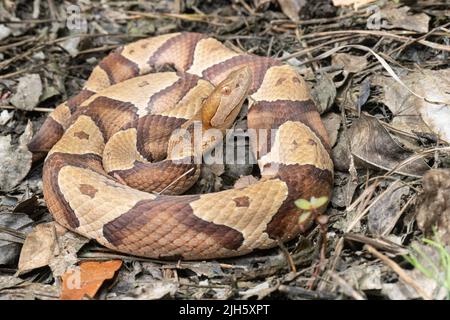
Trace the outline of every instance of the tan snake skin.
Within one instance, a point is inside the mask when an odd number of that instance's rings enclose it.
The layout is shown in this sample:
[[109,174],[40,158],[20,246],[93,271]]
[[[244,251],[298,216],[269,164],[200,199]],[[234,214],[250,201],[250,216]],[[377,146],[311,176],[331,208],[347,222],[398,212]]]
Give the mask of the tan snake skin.
[[[80,93],[58,107],[49,117],[29,145],[29,150],[38,155],[48,153],[43,170],[44,197],[48,207],[57,222],[78,233],[93,239],[111,249],[135,255],[163,259],[209,259],[243,255],[252,251],[276,246],[279,240],[286,241],[305,231],[312,223],[313,217],[304,215],[294,204],[295,199],[326,196],[330,197],[333,183],[333,168],[328,137],[304,80],[293,68],[274,59],[235,52],[213,38],[197,33],[173,33],[142,40],[126,45],[111,53],[96,66]],[[248,128],[259,130],[258,140],[265,138],[263,129],[277,129],[269,147],[264,144],[252,146],[257,158],[261,176],[259,181],[246,187],[199,195],[176,195],[187,190],[198,178],[201,166],[189,163],[176,163],[166,158],[170,134],[194,116],[219,84],[229,79],[232,72],[238,73],[242,70],[249,72],[251,81],[248,86],[249,103]],[[177,72],[152,73],[166,65],[172,65]],[[170,183],[184,174],[183,179],[174,184]],[[150,193],[164,190],[164,194]]]

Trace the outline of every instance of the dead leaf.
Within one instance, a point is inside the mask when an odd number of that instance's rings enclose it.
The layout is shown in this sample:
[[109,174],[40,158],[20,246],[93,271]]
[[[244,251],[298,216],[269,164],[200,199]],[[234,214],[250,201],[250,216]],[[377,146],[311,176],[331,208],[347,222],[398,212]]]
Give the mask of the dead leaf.
[[211,278],[219,276],[223,276],[224,274],[221,267],[219,263],[215,262],[202,262],[198,263],[191,263],[184,265],[182,265],[182,268],[185,268],[190,270],[197,274],[199,276],[206,276],[207,278]]
[[78,46],[79,46],[81,41],[81,37],[72,37],[64,41],[60,44],[63,49],[65,50],[73,57],[77,56],[79,52]]
[[[143,267],[144,262],[135,261],[129,262],[131,263],[126,263],[126,267],[121,270],[117,275],[111,288],[108,289],[107,299],[119,299],[123,296],[128,296],[129,293],[136,289],[140,285],[136,282],[143,282],[145,283],[157,280],[161,280],[163,278],[160,266],[150,263],[149,262],[145,269]],[[148,269],[154,270],[154,272],[150,270],[151,275],[146,274]],[[151,274],[157,273],[156,277]]]
[[[344,232],[348,232],[346,230],[348,229],[349,225],[353,224],[355,220],[359,213],[355,210],[351,210],[353,211],[348,211],[343,219],[338,220],[333,224],[333,228],[335,228]],[[361,227],[361,222],[362,221],[358,220],[357,221],[352,229],[351,228],[352,232],[357,233],[361,232],[362,226]]]
[[367,66],[368,62],[366,57],[364,56],[358,56],[345,53],[337,53],[332,56],[332,65],[338,65],[342,66],[345,71],[349,73],[357,73],[362,71]]
[[136,283],[137,287],[129,291],[124,295],[119,296],[115,293],[111,294],[110,292],[107,296],[107,299],[134,300],[155,300],[162,299],[166,297],[173,297],[177,291],[178,287],[178,284],[172,281],[153,281],[150,283],[140,283],[138,280]]
[[261,12],[265,11],[270,4],[271,2],[271,0],[254,0],[255,10],[257,11],[261,11]]
[[[361,117],[354,121],[352,125],[348,130],[348,136],[350,139],[351,151],[355,159],[355,163],[357,167],[364,168],[376,167],[385,170],[390,170],[395,168],[398,164],[412,156],[412,153],[406,150],[398,144],[376,118],[362,113]],[[408,176],[421,177],[429,168],[423,159],[418,159],[407,164],[396,170],[396,172]]]
[[215,293],[213,295],[215,299],[220,300],[225,300],[232,299],[233,295],[234,297],[234,292],[233,288],[229,287],[230,288],[213,288],[211,291]]
[[11,97],[10,101],[16,108],[29,111],[33,110],[37,105],[39,103],[39,99],[42,93],[43,89],[41,80],[39,74],[29,74],[20,78],[19,79],[19,83],[17,87],[16,93]]
[[247,176],[242,176],[235,182],[234,187],[236,189],[243,188],[255,183],[258,182],[258,179],[251,175],[245,175]]
[[[15,264],[19,256],[23,241],[24,241],[22,236],[18,237],[7,233],[0,233],[0,265],[8,265]],[[19,235],[25,234],[31,231],[31,225],[33,222],[26,214],[14,213],[2,213],[0,216],[0,227],[6,227],[10,229],[16,230],[21,234]]]
[[400,181],[395,181],[389,185],[389,187],[384,191],[382,196],[373,205],[369,211],[368,218],[368,227],[371,234],[378,236],[387,235],[392,229],[399,218],[400,206],[402,197],[408,195],[410,188],[400,183]]
[[325,74],[320,77],[317,83],[314,87],[312,91],[312,95],[316,103],[319,113],[321,114],[325,112],[330,109],[330,108],[334,103],[336,96],[337,90],[336,92],[336,87],[332,79],[329,75]]
[[364,264],[352,266],[339,274],[349,285],[357,290],[367,291],[368,290],[379,290],[382,288],[381,275],[381,271],[379,265],[371,265]]
[[280,6],[283,13],[290,19],[295,22],[299,20],[299,13],[302,8],[306,5],[306,0],[278,0],[278,2]]
[[332,0],[334,6],[340,6],[338,7],[347,6],[354,6],[355,9],[357,9],[362,6],[369,3],[377,1],[375,0]]
[[[298,72],[302,74],[302,72],[300,72],[301,68],[301,66],[304,64],[298,58],[292,57],[289,58],[289,55],[290,57],[292,53],[285,51],[283,51],[281,55],[281,59],[283,59],[288,64],[294,67]],[[311,71],[312,74],[314,78],[314,75],[312,71]],[[307,78],[306,75],[305,78]]]
[[348,134],[344,131],[338,135],[337,142],[332,150],[332,157],[334,165],[336,170],[344,172],[348,171],[350,167],[350,158],[351,154],[350,153],[349,142],[347,138]]
[[[343,76],[339,80],[335,80],[334,84],[336,88],[342,87],[346,82],[349,75],[360,72],[365,69],[368,63],[366,56],[358,56],[345,53],[335,53],[332,57],[332,66],[338,70],[332,73],[332,78],[335,79],[339,75]],[[344,94],[350,90],[345,90],[339,94],[341,96],[343,92]],[[355,90],[358,87],[354,87]]]
[[429,24],[430,18],[427,14],[423,13],[415,14],[409,14],[410,9],[408,6],[396,7],[392,5],[388,5],[380,10],[380,15],[381,19],[385,19],[388,23],[384,22],[380,24],[383,29],[391,29],[398,28],[406,30],[415,31],[421,33],[427,33],[429,30]]
[[423,192],[419,197],[417,203],[417,217],[416,217],[418,226],[427,236],[431,236],[433,233],[433,228],[436,227],[438,235],[443,242],[450,245],[450,169],[438,169],[434,170],[430,170],[423,178]]
[[46,85],[43,93],[40,98],[40,101],[44,101],[48,99],[58,95],[62,93],[57,89],[57,87],[56,86],[48,85]]
[[31,233],[27,237],[23,245],[20,256],[18,267],[19,274],[25,273],[37,268],[43,267],[48,265],[52,259],[56,243],[56,235],[53,223],[54,222],[38,224]]
[[28,121],[28,123],[23,134],[20,136],[18,145],[11,145],[12,139],[11,135],[4,136],[0,136],[0,159],[2,159],[0,166],[0,191],[4,191],[6,192],[12,190],[15,186],[21,182],[23,178],[27,175],[31,167],[32,161],[32,153],[28,150],[27,145],[33,135],[31,121]]
[[224,164],[218,164],[216,165],[204,165],[202,168],[200,177],[197,182],[194,186],[192,190],[195,193],[206,193],[215,192],[221,190],[222,186],[222,178],[216,175],[216,172],[221,172],[224,168]]
[[160,265],[149,262],[141,262],[135,261],[131,263],[127,263],[127,267],[121,270],[114,282],[114,286],[109,290],[105,299],[112,300],[145,299],[145,300],[156,299],[161,299],[167,297],[173,297],[178,289],[179,285],[177,281],[165,279]]
[[13,210],[13,213],[24,213],[28,215],[32,215],[34,213],[38,206],[38,199],[36,195],[32,195],[31,197],[24,199],[17,203]]
[[440,70],[423,70],[412,72],[401,78],[404,83],[413,91],[422,96],[426,97],[430,102],[415,96],[409,92],[399,83],[392,78],[380,76],[374,78],[374,84],[381,86],[383,90],[382,101],[390,110],[394,116],[391,125],[398,129],[411,133],[417,132],[428,133],[433,133],[446,142],[450,143],[450,101],[450,69]]
[[63,300],[78,300],[82,299],[86,296],[93,298],[105,280],[108,280],[113,278],[117,270],[119,270],[122,264],[122,260],[110,260],[112,261],[99,262],[93,261],[85,262],[81,262],[79,268],[75,268],[67,271],[62,277],[62,290],[60,298]]
[[52,285],[32,282],[24,280],[14,276],[0,276],[0,300],[32,300],[36,299],[43,300],[56,300],[58,297],[59,286],[54,284]]
[[0,275],[0,293],[1,291],[1,290],[15,287],[15,286],[24,282],[26,281],[22,279],[14,276],[2,275]]
[[270,286],[272,285],[268,282],[270,281],[265,281],[247,290],[239,292],[239,295],[242,296],[242,299],[247,300],[251,298],[256,296],[258,301],[266,297],[276,290],[278,290],[277,286]]
[[339,208],[339,207],[344,208],[350,205],[352,201],[355,191],[358,185],[357,179],[352,179],[351,175],[347,173],[343,173],[338,171],[335,174],[335,178],[333,194],[331,201],[334,207]]
[[8,112],[7,110],[3,110],[0,114],[0,126],[6,125],[13,117],[14,115],[14,111]]
[[59,277],[63,275],[65,271],[73,266],[78,263],[78,259],[77,254],[80,249],[89,241],[89,239],[68,230],[56,223],[54,223],[56,232],[57,240],[57,244],[55,247],[54,255],[49,264],[49,266],[51,269],[54,277]]
[[331,112],[322,117],[322,119],[323,123],[327,131],[330,141],[330,145],[333,147],[336,143],[339,130],[339,129],[341,125],[341,116],[335,113]]
[[0,41],[1,41],[7,38],[11,33],[11,29],[2,24],[0,26]]

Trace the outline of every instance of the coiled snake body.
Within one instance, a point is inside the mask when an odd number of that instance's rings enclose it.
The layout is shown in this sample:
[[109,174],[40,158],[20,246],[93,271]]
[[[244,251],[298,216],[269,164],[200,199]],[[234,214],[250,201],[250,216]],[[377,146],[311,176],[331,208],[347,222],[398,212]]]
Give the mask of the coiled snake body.
[[[117,251],[154,258],[207,259],[242,255],[252,251],[276,246],[278,241],[290,240],[311,225],[313,216],[295,207],[294,200],[331,195],[333,168],[327,134],[304,81],[293,68],[274,59],[235,52],[214,39],[198,33],[174,33],[141,40],[124,46],[111,53],[96,66],[80,93],[58,107],[49,117],[28,146],[36,155],[48,152],[43,171],[44,198],[56,221],[68,228]],[[247,186],[214,193],[197,195],[176,195],[188,189],[198,178],[200,165],[189,162],[178,162],[166,157],[172,130],[188,125],[193,117],[211,125],[226,123],[228,127],[236,116],[245,94],[249,94],[248,129],[256,129],[258,141],[270,141],[252,146],[261,174],[261,180]],[[151,73],[165,65],[172,65],[177,72]],[[232,107],[223,114],[216,112],[223,103]],[[189,152],[176,154],[175,158],[193,158]],[[236,91],[239,99],[232,98]],[[270,128],[276,133],[271,137]]]

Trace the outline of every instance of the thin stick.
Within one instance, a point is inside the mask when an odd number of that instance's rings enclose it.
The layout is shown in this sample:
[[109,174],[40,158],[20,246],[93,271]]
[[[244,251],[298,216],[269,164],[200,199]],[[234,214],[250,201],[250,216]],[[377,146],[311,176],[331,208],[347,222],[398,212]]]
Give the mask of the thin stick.
[[432,299],[427,292],[426,292],[399,266],[396,262],[384,255],[373,247],[366,244],[364,247],[367,251],[379,259],[385,264],[393,270],[399,277],[402,282],[411,287],[425,300],[430,300]]
[[[26,111],[30,111],[43,112],[50,113],[54,111],[56,109],[50,108],[45,108],[37,107],[30,110],[23,110]],[[19,109],[13,106],[10,106],[6,105],[4,106],[0,106],[0,109],[15,110],[21,110],[23,109]]]
[[288,250],[284,245],[282,242],[283,241],[278,240],[278,244],[281,249],[282,249],[283,253],[285,256],[287,260],[292,272],[295,273],[297,272],[297,270],[294,262],[293,259]]
[[190,169],[181,175],[162,190],[159,192],[155,194],[161,195],[159,194],[161,194],[177,182],[182,178],[194,170],[196,168],[192,168]]
[[391,51],[388,55],[392,56],[392,54],[397,53],[397,55],[404,49],[408,46],[413,44],[414,43],[425,39],[432,34],[439,30],[445,30],[446,27],[450,25],[450,23],[446,23],[446,24],[437,27],[433,29],[427,33],[423,35],[418,38],[412,39],[405,43],[401,45],[397,48]]

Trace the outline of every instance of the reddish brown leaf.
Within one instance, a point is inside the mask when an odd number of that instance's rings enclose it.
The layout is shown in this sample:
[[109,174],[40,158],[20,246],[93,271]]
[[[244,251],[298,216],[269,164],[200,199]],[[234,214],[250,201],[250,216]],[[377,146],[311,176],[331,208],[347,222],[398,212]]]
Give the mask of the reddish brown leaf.
[[112,261],[100,262],[91,261],[89,262],[82,262],[78,269],[69,269],[62,277],[62,290],[60,299],[65,300],[79,300],[86,296],[92,298],[93,298],[105,280],[112,279],[117,271],[122,265],[122,260],[110,260]]

